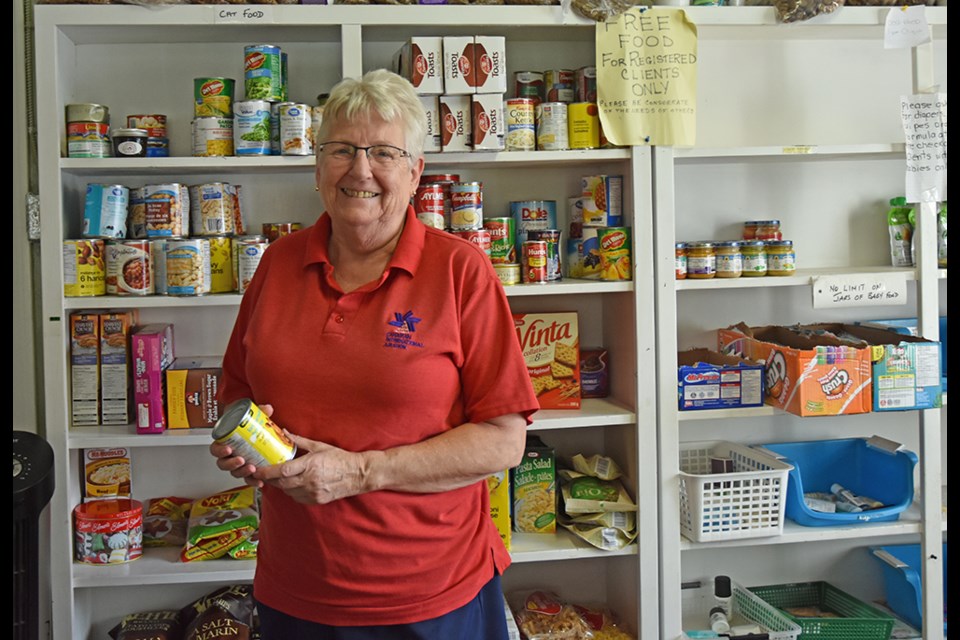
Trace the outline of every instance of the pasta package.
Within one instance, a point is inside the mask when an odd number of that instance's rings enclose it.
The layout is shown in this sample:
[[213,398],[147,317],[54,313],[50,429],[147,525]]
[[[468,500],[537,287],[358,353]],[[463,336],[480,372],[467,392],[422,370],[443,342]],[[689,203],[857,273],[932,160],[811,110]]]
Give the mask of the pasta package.
[[528,640],[587,640],[593,637],[588,624],[573,606],[562,601],[555,593],[547,591],[534,591],[524,598],[521,606],[517,607],[513,616],[524,638]]
[[257,507],[256,488],[248,486],[223,491],[196,501],[192,506],[188,523],[187,539],[179,557],[184,562],[221,558],[234,548],[248,540],[259,528],[259,513]]
[[556,471],[554,450],[535,436],[529,436],[522,461],[513,471],[513,492],[514,530],[523,533],[556,533]]

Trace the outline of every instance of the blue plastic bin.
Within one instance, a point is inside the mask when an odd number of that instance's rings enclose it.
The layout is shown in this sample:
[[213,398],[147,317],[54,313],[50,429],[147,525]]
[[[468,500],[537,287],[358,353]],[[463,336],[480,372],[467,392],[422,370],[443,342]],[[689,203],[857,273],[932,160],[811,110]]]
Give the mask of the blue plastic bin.
[[[914,468],[919,460],[916,454],[901,448],[899,444],[876,436],[870,439],[862,438],[767,444],[761,446],[794,466],[788,477],[785,516],[804,526],[837,526],[868,522],[895,521],[912,502],[914,491]],[[837,512],[831,513],[814,511],[805,504],[803,494],[813,492],[829,493],[832,483],[837,483],[856,494],[871,497],[888,506],[856,513]]]
[[[922,630],[922,586],[920,570],[922,564],[920,544],[903,544],[871,547],[871,554],[880,561],[883,568],[887,604],[896,614],[918,630]],[[947,543],[942,545],[943,589],[943,635],[947,637]]]

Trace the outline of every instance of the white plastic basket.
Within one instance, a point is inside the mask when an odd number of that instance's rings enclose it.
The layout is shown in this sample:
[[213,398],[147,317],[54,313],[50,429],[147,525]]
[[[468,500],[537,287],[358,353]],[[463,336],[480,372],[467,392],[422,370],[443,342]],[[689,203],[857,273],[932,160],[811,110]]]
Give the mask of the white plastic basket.
[[[782,533],[786,500],[786,490],[789,472],[793,469],[792,465],[744,445],[722,442],[680,443],[680,502],[681,534],[695,542],[703,542],[778,535]],[[711,473],[711,459],[715,457],[732,459],[733,472]]]
[[[769,640],[798,640],[802,629],[786,615],[739,584],[735,580],[731,580],[732,599],[730,624],[734,626],[750,623],[758,625],[762,633],[768,633]],[[682,622],[685,638],[689,638],[687,631],[709,629],[709,611],[715,604],[713,579],[700,580],[700,587],[684,588],[681,593]]]

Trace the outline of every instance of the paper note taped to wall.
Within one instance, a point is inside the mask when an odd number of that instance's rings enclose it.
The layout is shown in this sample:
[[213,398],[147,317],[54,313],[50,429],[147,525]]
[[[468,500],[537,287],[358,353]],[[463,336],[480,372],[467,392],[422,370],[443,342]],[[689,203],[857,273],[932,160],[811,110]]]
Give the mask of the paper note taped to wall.
[[888,274],[851,274],[814,277],[812,284],[813,304],[814,309],[844,307],[905,305],[907,301],[906,277],[904,273],[892,273]]
[[596,29],[596,58],[598,103],[602,128],[607,138],[616,145],[665,145],[692,146],[695,142],[696,124],[697,26],[688,19],[685,11],[671,8],[635,7],[605,22],[598,22]]
[[906,169],[905,195],[908,202],[938,202],[947,200],[947,93],[931,93],[901,96],[901,117],[905,135]]

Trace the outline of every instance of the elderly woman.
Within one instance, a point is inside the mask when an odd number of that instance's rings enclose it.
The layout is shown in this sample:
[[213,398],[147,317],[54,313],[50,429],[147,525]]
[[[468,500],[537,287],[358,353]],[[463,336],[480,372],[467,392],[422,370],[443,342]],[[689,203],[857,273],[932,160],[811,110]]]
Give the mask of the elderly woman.
[[488,259],[475,245],[419,223],[409,203],[424,167],[425,113],[411,85],[398,75],[380,69],[340,83],[330,92],[318,138],[315,180],[326,210],[313,226],[275,241],[265,254],[243,299],[224,358],[221,399],[225,404],[246,396],[267,409],[297,444],[298,456],[286,463],[256,469],[223,444],[210,447],[219,467],[262,489],[261,529],[254,589],[265,640],[399,638],[494,640],[507,637],[499,577],[511,561],[491,520],[485,478],[520,462],[530,417],[537,407],[504,292]]

